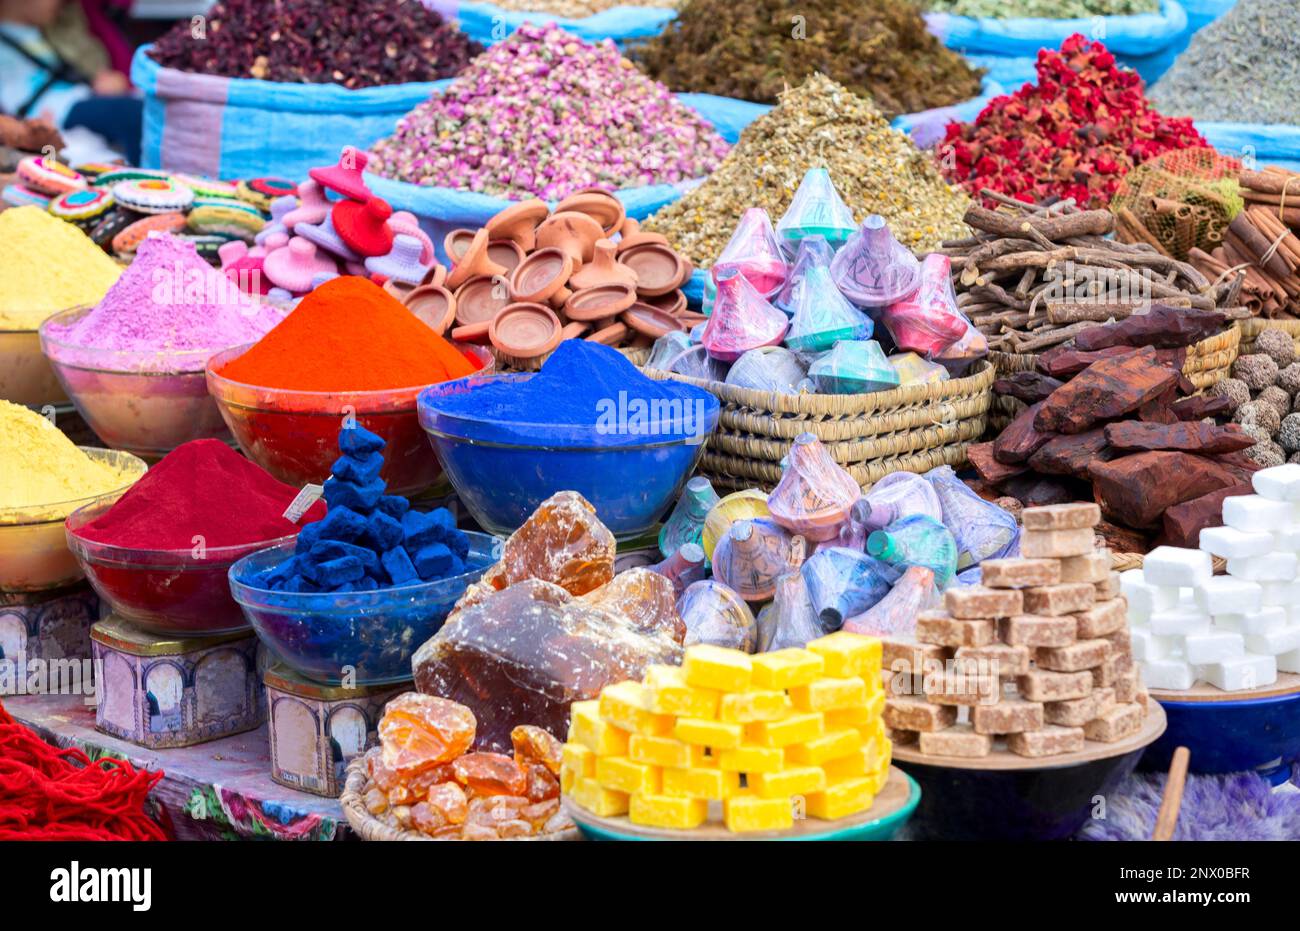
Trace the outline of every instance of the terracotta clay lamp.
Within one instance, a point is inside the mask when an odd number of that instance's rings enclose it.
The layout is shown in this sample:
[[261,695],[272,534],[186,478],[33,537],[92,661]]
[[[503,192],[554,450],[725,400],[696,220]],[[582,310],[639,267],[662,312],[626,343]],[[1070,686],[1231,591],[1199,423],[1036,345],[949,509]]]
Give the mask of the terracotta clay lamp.
[[454,264],[459,261],[471,244],[476,234],[475,230],[463,228],[457,228],[447,233],[443,241],[444,250],[450,262]]
[[572,339],[579,338],[590,328],[590,324],[582,321],[571,321],[562,328],[561,335],[561,341]]
[[488,322],[493,316],[511,302],[509,284],[504,277],[479,276],[468,280],[455,293],[456,323],[461,326]]
[[504,275],[508,270],[492,260],[488,254],[489,242],[487,229],[481,229],[475,233],[470,245],[455,264],[446,280],[446,286],[454,291],[471,278],[482,276]]
[[532,253],[510,275],[510,293],[514,301],[545,303],[564,288],[574,269],[574,261],[571,255],[557,247],[545,247]]
[[564,311],[569,320],[588,322],[603,321],[614,318],[620,313],[632,306],[635,301],[635,290],[625,285],[603,285],[596,287],[574,291],[564,305]]
[[456,318],[457,312],[457,303],[455,297],[445,287],[434,285],[421,285],[410,291],[403,303],[419,318],[440,334],[444,334]]
[[652,339],[656,339],[671,332],[685,329],[680,320],[669,313],[645,303],[638,302],[633,304],[622,313],[621,320],[634,331]]
[[520,302],[511,304],[494,316],[489,325],[489,339],[494,347],[512,357],[524,359],[545,355],[554,349],[560,341],[562,328],[558,318],[551,308],[539,303]]
[[502,210],[488,220],[486,225],[491,241],[509,240],[515,243],[526,253],[532,251],[536,246],[535,235],[536,227],[547,218],[550,212],[545,202],[534,198],[514,204]]
[[592,260],[574,272],[569,280],[568,285],[575,290],[579,290],[614,284],[635,288],[638,284],[637,271],[627,266],[619,263],[616,257],[617,247],[611,240],[601,239],[595,243]]
[[520,265],[525,257],[525,252],[518,244],[508,239],[501,240],[490,240],[487,251],[489,259],[506,269],[507,275]]
[[586,338],[587,340],[605,345],[612,346],[616,345],[627,337],[629,330],[628,326],[622,323],[615,323],[601,329]]
[[687,307],[686,295],[679,289],[675,290],[666,294],[646,298],[643,303],[676,316],[681,314]]
[[653,297],[666,294],[678,288],[690,274],[690,269],[674,250],[662,244],[646,243],[628,248],[619,254],[619,261],[634,271],[637,277],[637,291],[643,297]]
[[618,251],[621,253],[636,246],[649,244],[668,245],[668,239],[661,234],[650,232],[642,232],[638,221],[632,218],[627,218],[622,225],[621,236],[618,242]]
[[578,212],[590,216],[600,224],[607,237],[614,235],[622,226],[626,217],[625,205],[613,194],[600,188],[584,188],[559,202],[556,212]]
[[558,247],[579,263],[591,262],[595,243],[606,236],[604,230],[596,220],[586,214],[570,211],[553,214],[538,227],[536,237],[538,246],[543,248]]

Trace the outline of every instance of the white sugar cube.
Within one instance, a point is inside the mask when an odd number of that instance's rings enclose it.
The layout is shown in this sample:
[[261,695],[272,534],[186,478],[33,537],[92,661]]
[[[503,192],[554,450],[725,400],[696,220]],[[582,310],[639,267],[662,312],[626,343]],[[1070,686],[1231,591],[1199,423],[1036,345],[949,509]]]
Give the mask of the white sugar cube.
[[1144,558],[1143,569],[1145,583],[1153,585],[1194,587],[1213,575],[1211,555],[1207,552],[1160,545]]
[[1223,614],[1214,616],[1214,628],[1235,631],[1246,636],[1259,636],[1287,626],[1292,622],[1288,609],[1277,606],[1266,606],[1248,614],[1243,613]]
[[1183,655],[1186,661],[1195,665],[1217,662],[1223,659],[1242,654],[1245,650],[1245,642],[1241,634],[1228,631],[1212,631],[1206,633],[1190,635],[1185,638]]
[[1276,666],[1279,672],[1300,673],[1300,649],[1277,655],[1276,658]]
[[1294,523],[1271,534],[1274,540],[1273,549],[1281,551],[1300,551],[1300,526]]
[[1146,629],[1139,628],[1130,630],[1131,641],[1134,659],[1140,662],[1149,662],[1167,658],[1172,654],[1174,646],[1177,642],[1176,638],[1168,637],[1158,637]]
[[1150,631],[1157,636],[1184,636],[1209,631],[1211,624],[1211,619],[1206,613],[1195,607],[1180,606],[1169,610],[1153,613],[1150,618]]
[[1300,581],[1294,580],[1290,581],[1268,581],[1257,583],[1261,588],[1261,605],[1266,606],[1274,606],[1289,607],[1300,602]]
[[1204,581],[1194,590],[1196,603],[1199,609],[1209,614],[1236,613],[1246,613],[1258,610],[1261,605],[1262,591],[1259,583],[1225,576],[1217,576]]
[[1225,498],[1223,504],[1223,520],[1225,525],[1246,532],[1275,532],[1291,523],[1294,509],[1288,502],[1270,500],[1257,495],[1241,495]]
[[1197,679],[1197,670],[1184,660],[1170,658],[1142,664],[1140,673],[1143,684],[1148,688],[1157,689],[1182,690],[1190,688]]
[[1256,688],[1272,684],[1276,680],[1277,672],[1276,662],[1273,656],[1246,653],[1241,656],[1228,658],[1200,668],[1200,677],[1221,689],[1231,691]]
[[1286,653],[1300,648],[1300,625],[1291,624],[1259,634],[1247,636],[1245,640],[1246,647],[1250,652],[1275,656],[1279,654]]
[[1204,551],[1223,558],[1254,556],[1264,554],[1281,547],[1276,546],[1274,535],[1266,532],[1250,533],[1230,527],[1214,527],[1200,530],[1199,548]]
[[1297,570],[1297,553],[1275,551],[1264,555],[1227,559],[1227,573],[1235,578],[1252,581],[1289,581],[1295,579]]
[[1252,484],[1256,492],[1262,497],[1277,501],[1300,502],[1300,465],[1292,463],[1286,464],[1257,471],[1252,477]]

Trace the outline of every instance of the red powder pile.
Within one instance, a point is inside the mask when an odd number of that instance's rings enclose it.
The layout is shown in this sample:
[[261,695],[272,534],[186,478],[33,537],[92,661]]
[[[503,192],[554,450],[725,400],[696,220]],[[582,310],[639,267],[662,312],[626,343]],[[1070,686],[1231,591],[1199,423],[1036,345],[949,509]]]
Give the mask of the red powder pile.
[[218,440],[195,440],[179,446],[146,472],[108,511],[76,532],[85,539],[117,546],[147,549],[192,549],[197,534],[209,548],[252,544],[295,534],[303,524],[324,517],[324,502],[317,502],[297,525],[281,516],[299,490],[277,479]]
[[470,375],[477,367],[382,288],[363,278],[344,276],[329,281],[306,296],[285,319],[239,357],[226,364],[217,374],[239,383],[263,387],[322,392],[375,390],[420,387]]

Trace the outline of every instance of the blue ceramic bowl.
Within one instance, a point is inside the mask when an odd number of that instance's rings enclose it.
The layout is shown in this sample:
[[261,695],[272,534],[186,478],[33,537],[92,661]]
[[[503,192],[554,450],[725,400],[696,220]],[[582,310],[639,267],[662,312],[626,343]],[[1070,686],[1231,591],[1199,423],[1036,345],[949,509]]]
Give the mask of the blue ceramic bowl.
[[1256,699],[1232,700],[1226,692],[1224,701],[1159,701],[1168,718],[1168,729],[1147,751],[1141,762],[1142,770],[1168,770],[1174,749],[1185,745],[1190,751],[1189,771],[1196,773],[1225,773],[1252,770],[1268,770],[1267,775],[1289,775],[1292,763],[1300,760],[1300,693]]
[[499,540],[481,533],[467,532],[470,542],[466,572],[446,579],[360,593],[291,593],[250,586],[245,580],[292,556],[293,541],[247,555],[229,568],[230,590],[262,642],[295,672],[323,684],[383,685],[412,679],[411,658],[415,651],[441,628],[449,612],[468,586],[478,580],[499,555]]
[[621,540],[632,539],[647,531],[673,504],[704,450],[704,441],[717,426],[720,410],[717,398],[698,390],[676,415],[667,416],[658,435],[640,435],[634,408],[611,409],[609,419],[596,427],[494,421],[487,411],[473,417],[440,408],[443,399],[472,390],[490,380],[525,381],[531,374],[471,376],[425,389],[418,398],[419,419],[458,497],[481,527],[496,535],[508,535],[521,526],[544,500],[559,491],[578,491],[595,507],[600,520]]

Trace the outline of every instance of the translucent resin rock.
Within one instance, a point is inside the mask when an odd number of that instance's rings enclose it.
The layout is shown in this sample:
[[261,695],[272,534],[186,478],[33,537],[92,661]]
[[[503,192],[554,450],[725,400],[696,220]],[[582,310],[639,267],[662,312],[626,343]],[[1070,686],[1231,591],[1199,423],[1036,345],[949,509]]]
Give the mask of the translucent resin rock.
[[860,307],[884,307],[907,296],[916,289],[919,276],[919,263],[912,253],[895,240],[883,216],[872,214],[865,219],[860,227],[837,253],[832,263],[832,275],[841,293]]
[[661,529],[658,541],[661,554],[665,557],[671,557],[679,548],[687,543],[700,543],[703,536],[705,520],[709,512],[720,500],[708,479],[697,475],[688,481],[670,516]]
[[839,342],[828,352],[816,359],[809,367],[809,374],[819,393],[834,394],[856,394],[891,389],[900,385],[898,372],[889,364],[879,343],[873,340]]
[[784,282],[789,270],[785,257],[780,247],[769,216],[763,208],[748,208],[742,215],[730,239],[712,266],[712,278],[719,286],[718,295],[721,299],[723,278],[730,273],[739,273],[765,298],[774,295]]
[[787,574],[778,580],[773,601],[761,610],[758,617],[759,653],[789,648],[802,647],[809,641],[822,636],[825,632],[812,605],[801,572]]
[[772,303],[788,315],[794,313],[794,293],[810,268],[819,267],[829,270],[834,255],[834,251],[824,236],[812,235],[801,240],[788,276],[782,287],[772,299]]
[[747,351],[733,363],[725,378],[725,384],[752,390],[792,394],[798,394],[802,384],[806,383],[806,368],[797,355],[784,347],[770,346]]
[[620,573],[609,583],[581,597],[583,602],[625,615],[639,631],[647,633],[664,632],[679,644],[685,636],[685,628],[676,608],[677,592],[671,579],[647,568],[633,568]]
[[664,629],[641,630],[635,621],[605,605],[577,598],[556,584],[529,579],[489,595],[451,616],[439,633],[419,648],[413,660],[416,689],[427,695],[439,695],[470,707],[479,723],[475,748],[506,753],[511,747],[511,730],[523,724],[538,726],[554,734],[567,733],[570,703],[595,698],[605,685],[626,679],[640,679],[646,664],[680,662],[681,647]]
[[811,541],[820,542],[836,538],[861,490],[854,478],[834,460],[829,450],[810,432],[797,436],[788,455],[788,467],[767,501],[774,521],[792,533],[801,534]]
[[962,337],[966,332],[968,321],[957,308],[956,297],[951,280],[951,263],[948,257],[939,253],[930,253],[921,264],[918,287],[915,292],[889,306],[882,314],[882,321],[899,349],[917,352],[929,358],[942,352]]
[[884,477],[874,484],[864,497],[869,507],[864,523],[868,530],[882,529],[905,515],[924,514],[936,520],[943,520],[943,512],[940,499],[934,487],[924,477],[908,472],[895,472]]
[[843,548],[831,548],[817,552],[802,565],[801,573],[814,609],[824,628],[831,630],[838,629],[847,617],[860,614],[880,601],[890,590],[894,581],[901,575],[901,571],[860,551]]
[[747,351],[763,346],[780,344],[789,326],[789,321],[783,313],[768,302],[745,277],[735,270],[719,272],[714,267],[719,290],[711,313],[700,340],[712,358],[723,361],[734,361]]
[[464,753],[474,741],[476,733],[476,718],[469,707],[444,698],[426,694],[406,693],[396,697],[387,704],[377,730],[383,747],[382,765],[399,779],[407,779],[442,763],[449,762]]
[[870,340],[874,330],[874,323],[842,295],[831,278],[829,269],[818,265],[807,268],[801,283],[794,289],[792,318],[784,343],[794,351],[815,353],[828,350],[841,340]]
[[797,570],[803,559],[805,549],[801,538],[793,537],[770,518],[736,521],[719,543],[714,552],[712,563],[714,576],[749,602],[766,601],[772,597],[777,578],[793,570]]
[[678,601],[678,610],[686,625],[687,631],[684,645],[707,644],[738,649],[751,653],[755,651],[758,641],[758,632],[755,618],[742,597],[723,583],[706,579],[689,586]]
[[854,633],[872,636],[909,639],[914,636],[917,614],[939,605],[939,596],[934,584],[934,573],[926,567],[915,566],[908,568],[884,597],[868,610],[846,619],[842,629]]
[[818,236],[837,247],[845,242],[854,232],[853,215],[834,186],[827,168],[819,167],[807,170],[789,206],[775,227],[777,239],[788,253],[794,254],[797,245],[808,237]]
[[701,542],[706,554],[706,558],[711,559],[718,541],[726,535],[731,525],[738,520],[770,516],[766,494],[756,489],[746,489],[723,496],[709,511],[705,519]]
[[671,582],[678,598],[689,585],[706,578],[708,570],[703,548],[697,543],[692,542],[681,545],[673,555],[650,567],[650,570],[666,577]]
[[957,566],[957,543],[943,523],[925,515],[916,514],[904,517],[881,530],[873,531],[867,539],[867,553],[901,570],[913,566],[925,566],[934,573],[936,585],[942,589],[952,582]]

